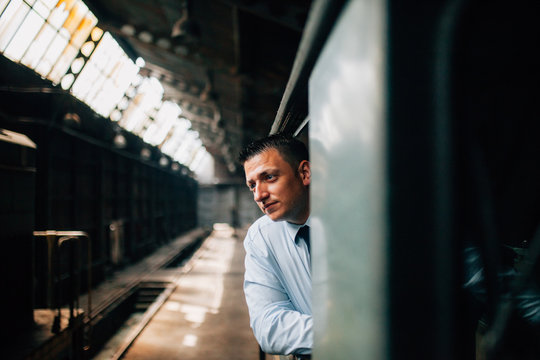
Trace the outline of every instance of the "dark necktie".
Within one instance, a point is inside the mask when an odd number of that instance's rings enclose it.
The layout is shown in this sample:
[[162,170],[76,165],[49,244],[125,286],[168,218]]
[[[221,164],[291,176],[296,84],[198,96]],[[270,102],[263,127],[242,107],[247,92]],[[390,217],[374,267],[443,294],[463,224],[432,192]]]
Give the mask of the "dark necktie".
[[305,225],[306,226],[302,226],[298,231],[296,236],[299,238],[303,239],[307,246],[309,253],[310,251],[310,235],[309,226]]

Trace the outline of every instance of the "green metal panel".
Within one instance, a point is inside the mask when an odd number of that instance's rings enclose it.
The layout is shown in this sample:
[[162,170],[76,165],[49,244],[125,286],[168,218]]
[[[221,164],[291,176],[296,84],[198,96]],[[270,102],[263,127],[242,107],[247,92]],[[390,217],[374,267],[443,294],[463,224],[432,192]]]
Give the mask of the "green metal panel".
[[381,1],[348,1],[323,50],[311,75],[309,86],[310,127],[309,134],[313,177],[311,186],[313,262],[313,293],[315,328],[315,359],[383,359],[387,357],[387,315],[385,207],[386,200],[384,103],[385,65],[384,51],[385,37],[385,3]]

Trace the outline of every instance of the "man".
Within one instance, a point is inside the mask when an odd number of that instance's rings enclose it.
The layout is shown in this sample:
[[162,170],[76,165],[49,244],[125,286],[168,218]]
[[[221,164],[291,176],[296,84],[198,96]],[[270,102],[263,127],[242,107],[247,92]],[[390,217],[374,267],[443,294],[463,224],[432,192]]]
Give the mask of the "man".
[[250,324],[256,338],[264,352],[272,354],[293,355],[298,358],[309,358],[313,343],[313,323],[311,311],[311,278],[309,244],[309,230],[303,226],[309,224],[309,188],[311,175],[307,149],[300,140],[277,134],[254,142],[246,147],[240,154],[239,159],[245,170],[246,184],[252,192],[256,203],[265,215],[258,219],[249,229],[244,242],[246,252],[244,290],[250,314]]

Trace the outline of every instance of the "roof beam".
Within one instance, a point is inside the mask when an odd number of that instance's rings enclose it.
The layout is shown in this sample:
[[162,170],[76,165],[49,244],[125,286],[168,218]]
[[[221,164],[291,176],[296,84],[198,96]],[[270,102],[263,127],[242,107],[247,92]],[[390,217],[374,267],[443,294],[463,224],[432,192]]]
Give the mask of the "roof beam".
[[307,12],[307,8],[288,2],[264,1],[253,1],[231,0],[220,0],[223,2],[233,7],[235,7],[243,11],[260,17],[296,31],[302,32],[305,19]]

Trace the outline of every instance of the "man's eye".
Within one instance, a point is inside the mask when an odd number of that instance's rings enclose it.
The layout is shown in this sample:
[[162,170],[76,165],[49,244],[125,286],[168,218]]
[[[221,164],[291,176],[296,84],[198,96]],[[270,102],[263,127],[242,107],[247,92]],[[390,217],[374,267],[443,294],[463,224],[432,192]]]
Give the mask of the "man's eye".
[[255,188],[255,184],[248,184],[248,188],[251,190],[253,190]]
[[266,176],[267,181],[268,180],[270,180],[274,179],[274,175],[270,175],[270,174]]

